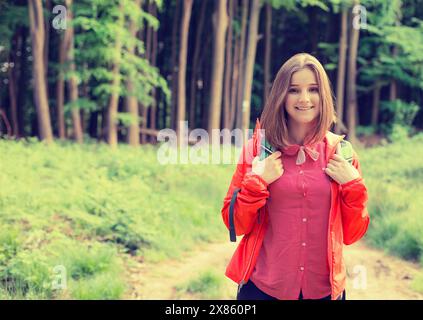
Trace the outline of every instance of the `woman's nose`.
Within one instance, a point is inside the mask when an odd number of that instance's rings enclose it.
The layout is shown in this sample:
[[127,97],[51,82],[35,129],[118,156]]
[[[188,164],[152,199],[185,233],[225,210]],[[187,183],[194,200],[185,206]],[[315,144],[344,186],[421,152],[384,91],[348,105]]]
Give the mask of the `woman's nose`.
[[307,91],[302,91],[299,97],[299,102],[306,102],[310,101],[309,97],[309,93],[308,95]]

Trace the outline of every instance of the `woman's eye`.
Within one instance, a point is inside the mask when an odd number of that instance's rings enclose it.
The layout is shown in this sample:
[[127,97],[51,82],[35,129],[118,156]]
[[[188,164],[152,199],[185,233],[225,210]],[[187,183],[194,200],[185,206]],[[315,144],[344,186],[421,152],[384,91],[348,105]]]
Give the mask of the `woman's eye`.
[[297,89],[293,88],[291,88],[291,90],[290,88],[288,92],[291,93],[296,93],[299,91]]
[[319,89],[316,87],[312,88],[309,90],[312,92],[319,92]]

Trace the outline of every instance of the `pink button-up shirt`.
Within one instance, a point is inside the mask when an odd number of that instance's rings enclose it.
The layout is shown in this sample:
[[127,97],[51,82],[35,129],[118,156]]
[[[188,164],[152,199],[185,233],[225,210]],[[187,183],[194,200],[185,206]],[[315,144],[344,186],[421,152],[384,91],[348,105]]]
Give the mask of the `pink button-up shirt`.
[[325,143],[322,141],[305,149],[297,145],[291,146],[283,151],[282,158],[284,173],[280,178],[268,186],[270,194],[267,204],[269,213],[269,223],[254,271],[251,276],[251,280],[262,291],[278,299],[297,300],[301,290],[304,299],[318,299],[331,295],[330,276],[327,254],[327,238],[331,195],[330,190],[330,179],[322,169],[326,168],[325,157]]

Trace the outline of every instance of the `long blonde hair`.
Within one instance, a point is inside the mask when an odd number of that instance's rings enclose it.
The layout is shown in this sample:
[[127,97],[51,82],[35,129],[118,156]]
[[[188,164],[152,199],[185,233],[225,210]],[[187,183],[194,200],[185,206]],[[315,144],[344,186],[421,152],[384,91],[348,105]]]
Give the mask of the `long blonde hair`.
[[336,120],[333,95],[329,79],[321,63],[312,55],[305,53],[300,53],[293,56],[283,64],[276,76],[266,103],[260,118],[261,129],[265,129],[266,140],[277,149],[282,149],[289,145],[288,134],[287,114],[285,108],[286,95],[291,81],[292,74],[304,68],[308,68],[314,72],[318,83],[321,107],[318,121],[315,128],[309,134],[305,139],[304,144],[312,144],[321,141]]

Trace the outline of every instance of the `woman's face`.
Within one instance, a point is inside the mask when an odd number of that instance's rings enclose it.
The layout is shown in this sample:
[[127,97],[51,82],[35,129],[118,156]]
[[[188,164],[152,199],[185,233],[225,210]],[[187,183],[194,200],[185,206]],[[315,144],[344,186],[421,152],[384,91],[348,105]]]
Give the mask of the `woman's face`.
[[320,99],[318,83],[315,74],[311,69],[306,67],[292,74],[290,85],[286,97],[285,108],[288,114],[288,121],[295,125],[303,125],[312,124],[315,119],[318,118],[320,111]]

